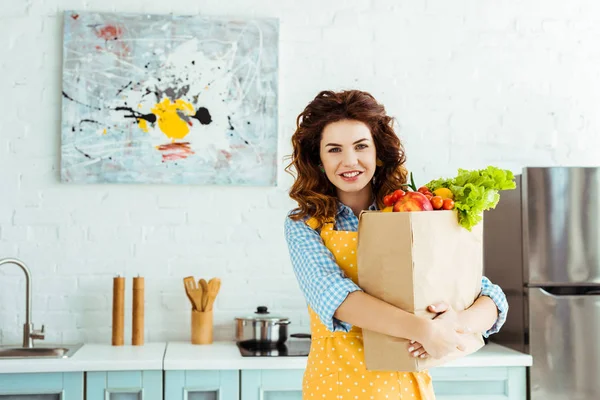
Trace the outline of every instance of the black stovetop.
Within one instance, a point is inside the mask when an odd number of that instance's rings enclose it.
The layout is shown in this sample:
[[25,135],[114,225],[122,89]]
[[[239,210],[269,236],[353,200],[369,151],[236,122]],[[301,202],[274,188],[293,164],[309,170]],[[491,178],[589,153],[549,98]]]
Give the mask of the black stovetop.
[[288,340],[282,344],[278,345],[267,345],[255,340],[249,340],[238,342],[236,342],[242,356],[247,357],[264,357],[287,356],[308,356],[311,342],[309,339],[300,339],[296,340]]

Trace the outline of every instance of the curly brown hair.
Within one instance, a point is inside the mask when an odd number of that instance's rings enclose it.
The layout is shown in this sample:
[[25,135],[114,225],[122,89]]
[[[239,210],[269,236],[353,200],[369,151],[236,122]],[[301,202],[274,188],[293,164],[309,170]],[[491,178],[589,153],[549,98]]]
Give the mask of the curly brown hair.
[[320,169],[320,145],[323,130],[327,124],[343,120],[357,120],[369,126],[375,145],[377,157],[382,165],[377,167],[374,176],[373,191],[379,207],[383,207],[383,197],[399,187],[406,182],[407,171],[404,165],[406,160],[404,148],[393,128],[393,118],[387,115],[384,106],[378,103],[372,95],[366,92],[357,90],[349,90],[340,92],[322,91],[310,102],[296,120],[296,130],[292,137],[293,152],[289,157],[292,162],[284,169],[296,179],[289,191],[289,196],[297,202],[298,206],[290,216],[294,220],[299,220],[309,216],[315,218],[320,224],[335,217],[337,210],[337,194],[334,186]]

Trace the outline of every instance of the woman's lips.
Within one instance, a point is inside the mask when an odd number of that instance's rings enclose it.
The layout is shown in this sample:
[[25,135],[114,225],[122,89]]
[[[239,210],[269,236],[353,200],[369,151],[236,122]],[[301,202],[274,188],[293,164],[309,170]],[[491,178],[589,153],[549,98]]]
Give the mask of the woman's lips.
[[345,181],[348,182],[353,182],[357,180],[360,175],[364,172],[360,171],[349,171],[338,175]]

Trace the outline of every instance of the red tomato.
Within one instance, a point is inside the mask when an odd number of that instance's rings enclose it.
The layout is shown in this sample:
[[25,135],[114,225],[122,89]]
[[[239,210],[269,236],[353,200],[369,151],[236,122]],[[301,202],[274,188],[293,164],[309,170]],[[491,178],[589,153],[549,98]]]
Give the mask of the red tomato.
[[430,193],[425,193],[427,194],[424,194],[427,199],[431,201],[431,200],[433,197],[434,196]]
[[431,199],[431,203],[434,209],[437,210],[441,209],[443,205],[443,198],[439,196],[433,196]]
[[453,209],[455,204],[453,200],[451,199],[445,198],[447,199],[443,199],[443,209],[446,210],[451,210]]
[[422,193],[423,194],[427,194],[425,193],[430,192],[428,188],[426,186],[422,186],[418,188],[418,192]]
[[392,194],[392,199],[393,203],[395,203],[402,197],[406,194],[403,190],[399,189],[397,190],[395,190]]
[[386,206],[393,206],[394,203],[393,198],[393,194],[389,194],[385,196],[384,195],[383,202],[385,205]]

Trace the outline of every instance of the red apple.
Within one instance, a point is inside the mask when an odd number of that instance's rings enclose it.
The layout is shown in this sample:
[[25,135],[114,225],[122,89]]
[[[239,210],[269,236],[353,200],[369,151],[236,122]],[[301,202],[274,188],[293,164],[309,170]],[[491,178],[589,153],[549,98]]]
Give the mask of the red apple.
[[430,201],[424,194],[417,192],[408,192],[395,203],[393,207],[393,212],[414,211],[432,211],[433,209]]

